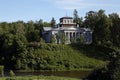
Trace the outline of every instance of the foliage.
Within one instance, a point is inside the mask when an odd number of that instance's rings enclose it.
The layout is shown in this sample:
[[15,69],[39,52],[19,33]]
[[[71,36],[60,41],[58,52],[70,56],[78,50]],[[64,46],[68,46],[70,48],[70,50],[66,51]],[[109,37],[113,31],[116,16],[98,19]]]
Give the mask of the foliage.
[[10,73],[10,77],[14,77],[15,76],[15,72],[14,74],[13,70],[10,70],[9,75]]
[[93,36],[93,42],[100,45],[104,45],[109,39],[110,41],[110,31],[109,27],[111,26],[111,23],[108,17],[105,15],[103,10],[99,10],[97,14],[98,15],[98,19],[97,24],[94,29]]
[[[28,52],[25,54],[22,53],[21,55],[25,55],[23,57],[21,56],[18,57],[21,58],[20,64],[24,66],[26,66],[26,68],[22,68],[20,69],[27,70],[31,69],[34,70],[78,70],[82,68],[84,69],[85,68],[95,68],[105,63],[103,62],[95,59],[89,58],[87,57],[80,52],[77,51],[66,45],[58,44],[42,44],[37,48],[32,48],[32,47],[27,50]],[[97,64],[96,62],[97,60]]]
[[51,43],[56,43],[56,36],[54,35],[52,35],[51,39]]
[[76,9],[75,9],[73,13],[74,18],[73,22],[74,21],[77,25],[82,26],[82,18],[80,18]]
[[109,14],[109,18],[110,18],[112,22],[112,26],[110,26],[111,36],[111,41],[114,46],[118,46],[119,48],[120,44],[120,26],[119,28],[120,22],[120,18],[118,14],[116,13],[111,13],[113,14]]
[[95,27],[98,27],[96,26],[97,20],[96,21],[97,17],[97,12],[93,11],[88,11],[90,12],[87,12],[85,17],[84,26],[85,26],[92,29],[93,31]]
[[95,70],[92,74],[88,76],[88,80],[109,80],[107,79],[112,80],[120,80],[120,75],[119,77],[120,73],[120,52],[116,51],[118,52],[114,52],[110,53],[110,61],[105,67]]
[[67,40],[67,39],[64,33],[63,33],[59,35],[60,40],[62,44],[65,44]]
[[0,66],[0,73],[3,78],[4,75],[4,66]]
[[56,23],[55,19],[53,17],[51,21],[50,24],[51,22],[51,27],[55,27]]
[[85,40],[83,35],[82,33],[78,39],[78,43],[83,44],[84,44]]
[[10,78],[12,77],[0,78],[0,80],[80,80],[82,79],[70,78],[65,77],[51,76],[26,76],[22,77],[14,77]]

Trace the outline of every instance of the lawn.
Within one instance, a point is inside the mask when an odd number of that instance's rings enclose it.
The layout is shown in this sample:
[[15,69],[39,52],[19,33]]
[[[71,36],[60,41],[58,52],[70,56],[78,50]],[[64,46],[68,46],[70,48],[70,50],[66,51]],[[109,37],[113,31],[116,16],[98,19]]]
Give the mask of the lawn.
[[22,77],[18,76],[20,77],[6,77],[0,78],[0,80],[80,80],[82,79],[72,78],[64,77],[50,76],[20,76]]

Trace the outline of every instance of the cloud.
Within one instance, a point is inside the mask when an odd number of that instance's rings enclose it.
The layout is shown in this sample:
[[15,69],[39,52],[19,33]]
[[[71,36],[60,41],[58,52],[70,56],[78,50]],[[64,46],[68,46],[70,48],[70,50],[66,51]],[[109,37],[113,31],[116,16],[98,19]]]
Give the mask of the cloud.
[[[94,8],[99,7],[97,8],[102,7],[109,7],[113,6],[113,4],[109,4],[109,1],[106,5],[106,1],[104,4],[104,1],[88,0],[54,0],[54,5],[55,3],[56,7],[62,9],[67,9],[67,10],[71,9],[69,10],[74,9],[81,9],[90,8]],[[115,4],[114,6],[116,6]]]
[[55,0],[55,4],[58,8],[65,9],[75,9],[79,8],[80,4],[81,6],[82,0]]

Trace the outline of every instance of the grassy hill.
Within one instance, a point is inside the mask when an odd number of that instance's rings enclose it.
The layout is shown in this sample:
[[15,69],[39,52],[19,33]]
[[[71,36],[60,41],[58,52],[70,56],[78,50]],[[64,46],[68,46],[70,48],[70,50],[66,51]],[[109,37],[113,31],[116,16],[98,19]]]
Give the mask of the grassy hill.
[[83,70],[94,69],[101,66],[105,65],[105,61],[109,59],[108,53],[112,52],[113,50],[106,47],[92,45],[88,45],[72,44],[69,45],[65,44],[52,44],[40,43],[39,45],[37,44],[28,45],[28,46],[18,49],[17,53],[13,53],[9,55],[5,56],[3,63],[4,63],[5,69],[21,70],[32,71],[36,70],[39,71],[44,70],[42,71],[49,70],[58,71],[75,70]]
[[[88,56],[84,53],[84,51],[79,49],[80,48],[79,45],[77,50],[77,48],[72,48],[74,47],[70,45],[56,44],[42,44],[37,48],[32,51],[32,54],[33,52],[35,58],[39,59],[41,64],[39,66],[41,71],[42,70],[74,70],[89,69],[93,69],[101,66],[105,64],[106,63],[102,60],[96,59],[92,57]],[[37,64],[39,64],[38,62]],[[31,48],[30,49],[31,51]]]

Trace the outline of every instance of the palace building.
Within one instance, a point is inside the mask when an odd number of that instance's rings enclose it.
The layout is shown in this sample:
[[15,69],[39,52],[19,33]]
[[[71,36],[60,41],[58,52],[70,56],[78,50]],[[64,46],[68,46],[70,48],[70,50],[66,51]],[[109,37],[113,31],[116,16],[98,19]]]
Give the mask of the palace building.
[[85,45],[86,44],[88,44],[92,43],[92,31],[88,28],[80,28],[77,24],[73,22],[73,18],[71,17],[63,17],[61,18],[60,19],[60,23],[55,26],[49,27],[43,27],[42,32],[43,39],[44,39],[46,43],[50,43],[53,36],[54,39],[55,37],[55,43],[59,43],[58,44],[62,42],[60,38],[61,34],[63,34],[62,37],[64,34],[65,42],[67,44],[73,43],[72,42],[73,39],[75,43],[76,41],[76,43],[79,42],[79,38],[82,36],[84,40]]

